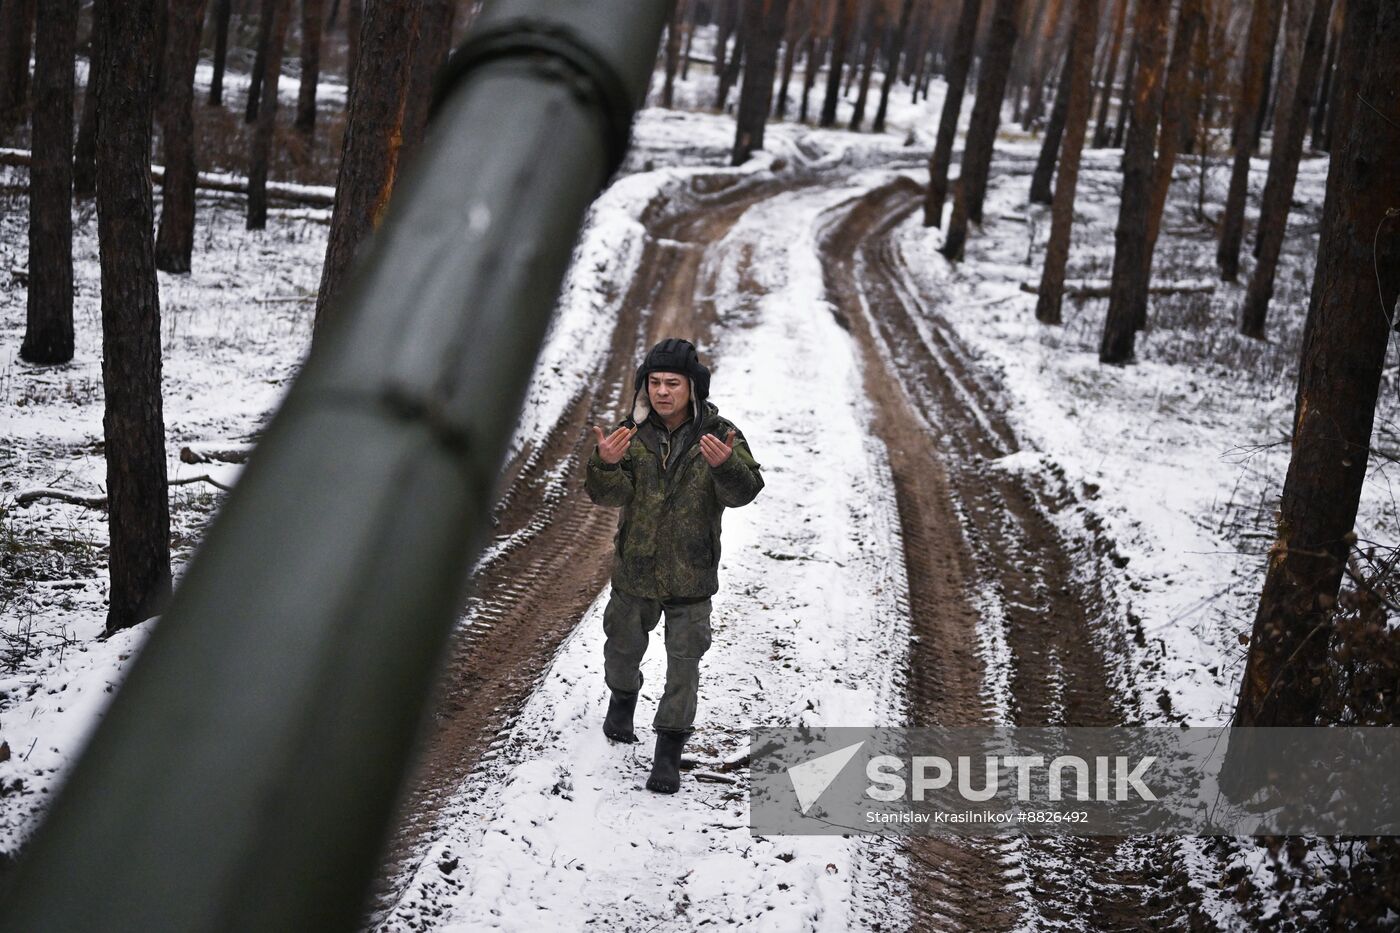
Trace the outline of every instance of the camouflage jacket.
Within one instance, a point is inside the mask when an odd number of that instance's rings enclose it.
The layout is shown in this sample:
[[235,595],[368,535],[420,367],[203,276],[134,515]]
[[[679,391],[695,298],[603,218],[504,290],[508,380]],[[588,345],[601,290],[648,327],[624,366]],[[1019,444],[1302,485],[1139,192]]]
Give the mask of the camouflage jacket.
[[[595,504],[621,508],[612,564],[613,587],[635,596],[657,599],[704,599],[718,590],[717,570],[720,556],[721,516],[725,507],[740,507],[755,499],[765,482],[742,434],[707,401],[700,432],[693,431],[693,418],[669,434],[654,415],[641,424],[620,464],[604,464],[595,447],[586,468],[585,489]],[[721,466],[712,469],[700,451],[699,434],[711,432],[723,441],[731,429],[737,431],[732,454]]]

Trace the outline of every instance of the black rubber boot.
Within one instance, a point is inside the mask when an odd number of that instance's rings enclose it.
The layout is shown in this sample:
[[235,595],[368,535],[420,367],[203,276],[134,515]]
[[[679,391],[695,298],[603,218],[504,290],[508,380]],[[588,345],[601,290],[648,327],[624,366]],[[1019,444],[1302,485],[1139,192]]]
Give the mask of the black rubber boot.
[[690,733],[665,730],[657,730],[657,735],[652,771],[646,785],[647,789],[660,793],[672,794],[678,791],[680,784],[680,760],[683,747]]
[[610,740],[626,743],[636,743],[638,740],[633,728],[633,717],[639,693],[623,694],[612,690],[608,708],[603,725],[603,731]]

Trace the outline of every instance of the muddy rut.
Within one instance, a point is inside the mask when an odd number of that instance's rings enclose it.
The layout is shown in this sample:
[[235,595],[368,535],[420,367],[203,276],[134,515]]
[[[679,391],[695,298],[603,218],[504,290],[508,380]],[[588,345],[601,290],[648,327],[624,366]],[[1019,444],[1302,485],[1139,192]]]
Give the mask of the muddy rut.
[[[999,408],[995,390],[944,321],[938,302],[926,300],[910,282],[891,232],[920,205],[921,188],[904,178],[833,210],[823,236],[828,296],[861,347],[868,391],[879,412],[877,430],[889,450],[905,541],[914,640],[910,654],[911,725],[1105,726],[1140,721],[1132,688],[1110,659],[1126,656],[1103,619],[1113,610],[1111,597],[1097,586],[1099,553],[1076,553],[1051,520],[1066,496],[1023,472],[1001,469],[993,461],[1020,448]],[[977,839],[916,839],[909,846],[917,930],[997,930],[1025,922],[1037,929],[1129,930],[1209,928],[1194,889],[1180,868],[1170,840],[1067,837],[985,837]],[[1001,651],[984,650],[989,635],[1001,641]],[[948,599],[949,586],[960,587],[962,599]]]

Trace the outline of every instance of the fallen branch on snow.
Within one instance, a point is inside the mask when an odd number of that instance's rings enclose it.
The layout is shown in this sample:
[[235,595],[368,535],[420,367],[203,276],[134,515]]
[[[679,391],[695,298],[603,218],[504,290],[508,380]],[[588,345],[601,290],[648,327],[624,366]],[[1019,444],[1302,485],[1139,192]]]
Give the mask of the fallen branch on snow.
[[217,448],[198,446],[187,446],[180,449],[179,458],[183,463],[194,464],[216,462],[234,463],[241,464],[246,462],[251,451],[251,446],[244,446],[233,448]]
[[[291,202],[321,207],[333,207],[335,199],[335,188],[327,186],[316,186],[268,181],[266,187],[268,196]],[[231,175],[201,172],[197,175],[197,188],[208,190],[246,194],[248,190],[247,178]],[[0,165],[28,168],[31,163],[31,154],[27,150],[0,148]],[[163,184],[164,166],[152,165],[151,170],[153,181]]]
[[[1149,286],[1149,295],[1196,294],[1209,294],[1215,291],[1215,284],[1208,282],[1183,282]],[[1076,287],[1065,287],[1064,298],[1086,299],[1091,298],[1107,298],[1111,294],[1111,283],[1086,283]],[[1039,286],[1022,282],[1019,287],[1024,293],[1039,295]]]
[[[46,488],[24,491],[16,495],[15,504],[20,507],[26,507],[33,502],[43,499],[53,500],[104,510],[108,504],[108,496],[85,496],[63,490]],[[198,476],[168,480],[166,485],[171,486],[186,485],[201,482],[205,482],[227,492],[231,487],[214,479],[206,473]]]

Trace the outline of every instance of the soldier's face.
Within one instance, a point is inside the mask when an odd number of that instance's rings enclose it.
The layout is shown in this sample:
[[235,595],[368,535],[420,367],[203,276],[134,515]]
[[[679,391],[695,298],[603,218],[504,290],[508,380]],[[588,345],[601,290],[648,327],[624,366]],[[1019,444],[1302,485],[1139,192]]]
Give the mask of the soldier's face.
[[689,379],[677,373],[660,372],[648,374],[648,391],[652,408],[663,418],[667,418],[685,410],[690,402],[690,394]]

